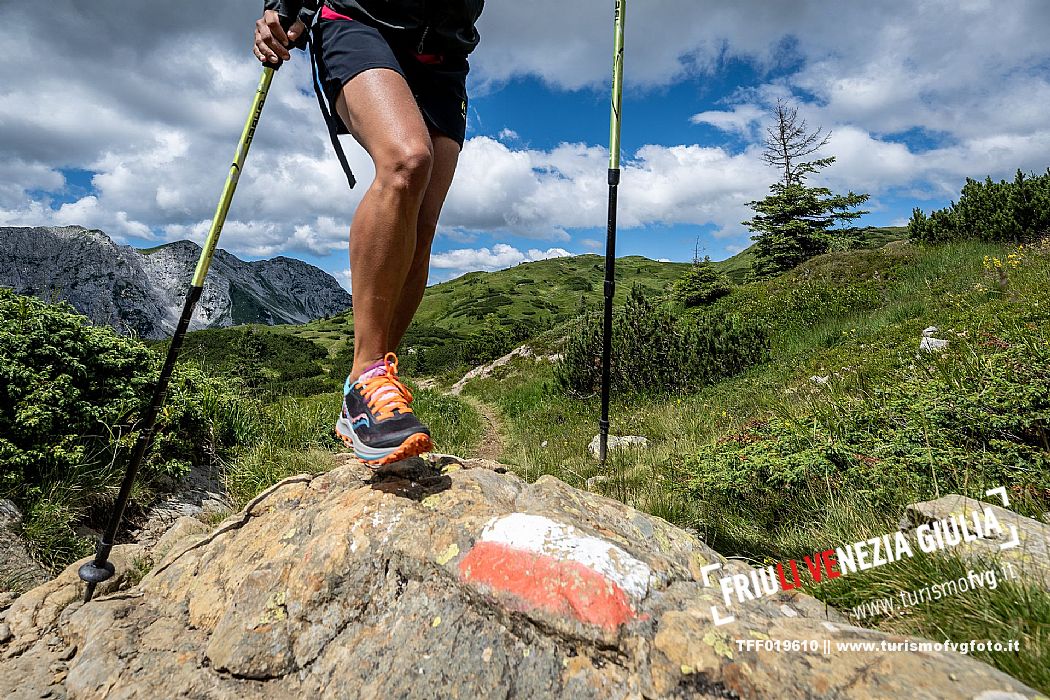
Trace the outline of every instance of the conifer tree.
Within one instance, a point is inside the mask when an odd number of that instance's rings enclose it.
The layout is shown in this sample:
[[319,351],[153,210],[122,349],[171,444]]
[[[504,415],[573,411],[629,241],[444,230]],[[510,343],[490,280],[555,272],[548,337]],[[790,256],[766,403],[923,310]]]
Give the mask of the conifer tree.
[[796,109],[779,99],[772,112],[776,123],[768,128],[763,160],[782,171],[781,179],[770,187],[770,193],[765,199],[749,203],[756,213],[754,217],[744,223],[755,235],[753,274],[759,278],[786,271],[814,256],[827,251],[834,236],[846,234],[849,229],[832,231],[836,224],[850,222],[868,212],[855,210],[870,197],[866,194],[834,194],[827,188],[806,186],[806,177],[835,163],[834,157],[805,160],[829,142],[830,134],[824,134],[821,127],[812,132],[804,119],[800,120]]
[[718,270],[708,255],[701,259],[697,255],[688,271],[672,285],[671,293],[673,298],[688,308],[696,307],[708,304],[729,293],[731,289],[730,282],[723,273]]

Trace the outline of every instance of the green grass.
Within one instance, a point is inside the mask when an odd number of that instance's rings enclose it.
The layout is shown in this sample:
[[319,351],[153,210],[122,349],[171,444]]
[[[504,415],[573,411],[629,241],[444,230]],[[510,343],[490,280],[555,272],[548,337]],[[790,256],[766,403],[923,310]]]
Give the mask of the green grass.
[[[1050,687],[1050,591],[1027,583],[1022,579],[1010,580],[996,573],[995,588],[979,587],[934,601],[921,602],[916,607],[896,606],[889,613],[867,616],[869,609],[855,615],[854,610],[864,604],[887,598],[899,603],[902,591],[912,594],[932,585],[952,581],[999,567],[994,560],[965,560],[949,553],[909,558],[859,574],[837,578],[809,588],[808,592],[833,605],[848,616],[853,624],[940,641],[1020,641],[1019,652],[975,651],[974,656],[1044,692]],[[832,516],[819,528],[799,528],[798,547],[812,551],[814,542],[847,542],[859,536],[876,536],[896,530],[899,511],[878,512],[859,502],[839,502]],[[813,500],[812,507],[821,507],[821,503]]]
[[471,456],[482,438],[485,424],[482,416],[467,402],[457,397],[431,390],[416,390],[413,409],[421,421],[430,428],[435,444],[435,449],[439,452],[461,456]]
[[[881,248],[824,255],[777,279],[741,286],[713,308],[743,313],[768,325],[773,355],[765,364],[686,396],[613,397],[613,434],[646,435],[651,448],[613,454],[603,474],[586,447],[597,431],[598,397],[573,398],[555,391],[552,366],[518,359],[504,376],[470,382],[465,392],[499,409],[505,428],[505,458],[528,480],[549,473],[581,488],[594,476],[600,491],[692,530],[718,551],[757,563],[800,557],[826,545],[836,546],[895,529],[905,504],[954,491],[981,498],[985,487],[1006,483],[1014,489],[1016,507],[1029,516],[1047,510],[1050,483],[1050,251],[1028,249],[1002,286],[984,259],[1006,260],[1014,248],[970,242],[927,248],[894,241]],[[986,654],[985,659],[1033,686],[1047,691],[1047,641],[1050,637],[1049,594],[1015,585],[910,610],[906,617],[864,622],[890,630],[948,639],[1018,638],[1022,647],[1020,654]],[[841,610],[891,589],[909,590],[950,577],[960,563],[925,557],[812,591]],[[921,331],[934,324],[951,344],[944,354],[918,356]],[[827,385],[814,382],[812,376],[828,377]]]

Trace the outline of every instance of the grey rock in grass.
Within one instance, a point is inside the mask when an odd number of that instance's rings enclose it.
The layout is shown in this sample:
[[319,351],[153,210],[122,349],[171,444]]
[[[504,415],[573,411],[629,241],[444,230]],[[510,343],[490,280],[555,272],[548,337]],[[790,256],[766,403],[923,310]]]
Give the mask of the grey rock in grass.
[[920,341],[919,350],[929,353],[932,353],[944,351],[949,345],[949,341],[930,337],[924,337]]
[[497,369],[508,364],[517,357],[530,358],[534,356],[531,348],[525,344],[512,350],[503,356],[485,364],[479,366],[469,371],[450,388],[450,394],[459,395],[468,383],[473,380],[488,377]]
[[[648,442],[647,438],[640,436],[615,436],[609,435],[607,445],[609,451],[619,450],[631,447],[648,448]],[[600,435],[596,435],[590,442],[588,447],[589,451],[595,459],[600,459]]]
[[0,499],[0,527],[18,525],[22,520],[22,513],[15,503],[7,499]]
[[[531,484],[473,460],[425,461],[417,457],[375,474],[352,459],[325,475],[292,477],[269,490],[205,537],[180,544],[136,586],[114,579],[92,603],[80,604],[74,566],[59,579],[19,598],[7,619],[14,639],[0,649],[0,697],[36,697],[49,692],[75,699],[197,697],[219,700],[229,698],[725,698],[732,697],[909,698],[1038,697],[1035,691],[969,656],[951,653],[850,652],[837,649],[834,642],[903,642],[905,638],[845,625],[821,603],[796,591],[779,593],[735,608],[736,621],[717,627],[709,610],[722,600],[717,588],[705,586],[705,567],[716,564],[727,572],[748,573],[745,564],[726,560],[687,532],[618,502],[575,489],[548,475]],[[737,639],[761,641],[827,639],[830,653],[739,648]],[[134,552],[117,548],[117,571],[126,571]]]
[[[982,513],[987,507],[1002,527],[1003,533],[955,546],[948,551],[962,556],[976,566],[987,565],[993,562],[1013,564],[1020,577],[1030,584],[1050,590],[1050,525],[1024,516],[995,504],[972,499],[956,494],[951,494],[935,500],[916,503],[907,506],[901,529],[912,529],[923,524],[947,519],[954,515],[970,521],[975,513]],[[1018,544],[1013,546],[1013,532],[1012,528],[1016,529]]]
[[919,348],[920,352],[933,353],[937,353],[946,350],[949,345],[949,341],[937,338],[934,336],[940,332],[938,327],[934,326],[929,326],[923,330],[920,340]]
[[172,527],[183,518],[194,518],[200,520],[228,514],[232,511],[232,504],[224,488],[216,479],[207,467],[194,466],[186,476],[170,485],[171,493],[157,503],[146,513],[144,522],[136,533],[135,539],[138,544],[151,548],[159,542]]

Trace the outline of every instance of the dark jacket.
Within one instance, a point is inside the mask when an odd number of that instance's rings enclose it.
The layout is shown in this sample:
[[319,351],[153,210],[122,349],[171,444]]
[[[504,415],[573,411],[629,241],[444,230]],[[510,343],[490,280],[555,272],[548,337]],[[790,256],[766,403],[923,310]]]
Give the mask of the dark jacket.
[[[476,47],[479,37],[475,24],[484,7],[484,0],[323,0],[335,12],[404,33],[405,42],[417,47],[420,53],[443,53],[467,55]],[[312,14],[319,9],[322,0],[265,0],[265,9],[278,10],[283,16],[295,16],[301,12]]]

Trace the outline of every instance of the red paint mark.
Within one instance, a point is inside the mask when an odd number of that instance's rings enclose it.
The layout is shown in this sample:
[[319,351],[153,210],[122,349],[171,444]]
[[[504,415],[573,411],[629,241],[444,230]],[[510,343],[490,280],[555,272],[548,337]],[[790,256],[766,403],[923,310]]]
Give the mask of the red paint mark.
[[582,622],[596,625],[611,631],[635,616],[628,596],[622,588],[610,579],[578,562],[564,561],[491,542],[478,542],[459,564],[461,580],[489,587],[495,592],[509,595],[521,601],[524,609],[536,608],[559,615],[571,614]]

